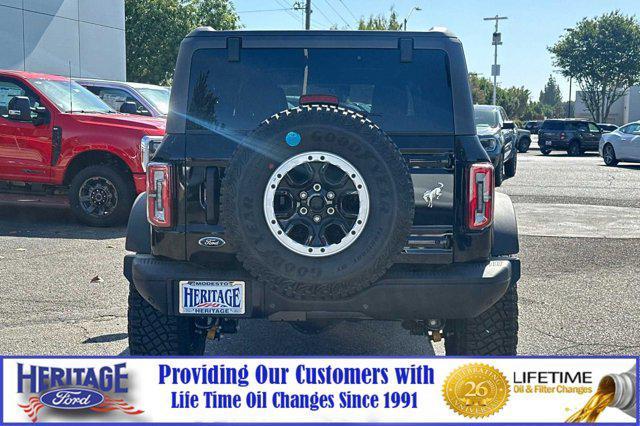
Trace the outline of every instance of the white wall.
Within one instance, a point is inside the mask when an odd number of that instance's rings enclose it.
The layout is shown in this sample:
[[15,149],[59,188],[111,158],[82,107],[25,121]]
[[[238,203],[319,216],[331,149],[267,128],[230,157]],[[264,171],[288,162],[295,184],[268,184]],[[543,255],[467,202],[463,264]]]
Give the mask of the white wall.
[[75,77],[88,77],[121,80],[126,80],[126,59],[124,21],[124,0],[0,0],[0,44],[2,52],[0,56],[0,69],[14,69],[63,75],[71,75]]
[[[616,101],[611,107],[607,122],[618,125],[623,125],[630,121],[640,120],[640,86],[635,86],[630,89],[629,93]],[[591,115],[582,99],[581,92],[577,90],[576,94],[575,113],[574,111],[575,117],[591,119]]]

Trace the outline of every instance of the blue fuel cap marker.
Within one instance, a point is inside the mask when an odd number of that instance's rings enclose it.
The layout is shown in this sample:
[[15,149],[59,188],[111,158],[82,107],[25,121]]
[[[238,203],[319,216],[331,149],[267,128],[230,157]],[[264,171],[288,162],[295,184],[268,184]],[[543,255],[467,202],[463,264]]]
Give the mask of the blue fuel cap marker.
[[290,132],[286,135],[285,140],[288,145],[292,147],[294,147],[300,144],[301,140],[301,136],[299,133],[295,132],[291,131],[293,132]]

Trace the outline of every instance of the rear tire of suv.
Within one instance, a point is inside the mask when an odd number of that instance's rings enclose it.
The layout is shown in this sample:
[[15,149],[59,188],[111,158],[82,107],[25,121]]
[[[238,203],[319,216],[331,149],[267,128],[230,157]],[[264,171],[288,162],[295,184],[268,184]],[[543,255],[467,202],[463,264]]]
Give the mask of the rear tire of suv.
[[486,311],[475,318],[447,321],[444,332],[446,355],[482,356],[489,355],[516,355],[518,339],[518,300],[516,284],[511,284],[502,298]]
[[129,350],[131,355],[160,356],[177,356],[184,355],[199,356],[203,355],[206,341],[206,332],[197,332],[194,319],[185,317],[165,315],[154,308],[139,294],[134,285],[130,283],[128,303],[128,328]]
[[616,166],[619,162],[616,157],[614,147],[610,144],[608,144],[603,147],[603,159],[606,165],[609,166]]
[[513,158],[506,162],[504,166],[504,171],[505,175],[507,178],[511,178],[515,176],[516,175],[517,165],[517,155],[514,150],[513,154]]
[[351,296],[368,287],[385,273],[405,245],[413,222],[414,204],[413,186],[406,162],[395,145],[382,130],[362,115],[343,108],[324,106],[305,106],[281,112],[264,121],[237,149],[226,171],[221,192],[221,220],[240,261],[251,274],[285,297],[301,299],[339,299]]
[[87,166],[78,172],[72,179],[69,190],[69,199],[71,210],[77,220],[89,226],[104,227],[119,225],[126,223],[135,197],[135,191],[130,178],[123,172],[111,166],[103,165]]
[[580,156],[584,153],[583,152],[580,146],[580,142],[575,140],[570,142],[569,147],[567,152],[569,156]]

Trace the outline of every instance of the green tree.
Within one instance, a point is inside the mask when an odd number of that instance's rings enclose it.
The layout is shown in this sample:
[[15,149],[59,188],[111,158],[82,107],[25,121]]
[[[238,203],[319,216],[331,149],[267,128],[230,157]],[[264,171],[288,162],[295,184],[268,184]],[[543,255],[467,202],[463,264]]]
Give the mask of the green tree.
[[521,118],[523,121],[530,120],[542,120],[548,118],[553,117],[553,109],[546,105],[540,102],[529,102]]
[[474,73],[469,73],[469,81],[473,102],[475,104],[487,104],[491,102],[492,94],[492,84],[490,80],[485,77],[481,77]]
[[218,30],[239,28],[240,22],[232,3],[228,0],[194,0],[190,1],[178,0],[125,0],[126,51],[127,55],[127,79],[134,81],[156,84],[168,84],[172,79],[180,43],[189,32],[199,26],[210,26]]
[[502,106],[511,120],[520,120],[524,114],[529,103],[531,92],[523,87],[511,87],[506,89],[498,88],[496,97],[498,105]]
[[390,30],[395,31],[402,30],[403,25],[398,18],[398,15],[393,6],[390,10],[388,19],[384,14],[372,15],[366,21],[364,17],[360,18],[358,26],[358,30]]
[[578,83],[582,90],[583,100],[593,119],[599,122],[606,121],[613,103],[621,97],[632,86],[640,81],[640,62],[636,59],[640,57],[640,25],[635,17],[624,15],[619,10],[591,19],[585,18],[578,23],[575,28],[563,35],[549,50],[554,55],[554,65],[562,69],[565,76],[572,76]]
[[541,103],[555,108],[562,103],[562,97],[560,88],[555,78],[551,74],[543,90],[540,92],[539,101]]

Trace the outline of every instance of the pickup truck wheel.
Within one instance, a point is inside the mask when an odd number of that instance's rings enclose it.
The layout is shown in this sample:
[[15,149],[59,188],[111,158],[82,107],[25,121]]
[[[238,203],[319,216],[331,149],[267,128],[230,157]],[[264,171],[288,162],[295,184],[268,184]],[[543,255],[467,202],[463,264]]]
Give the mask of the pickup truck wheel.
[[603,159],[606,165],[609,166],[616,166],[619,162],[616,157],[614,147],[610,144],[608,144],[604,146],[603,151]]
[[498,187],[503,183],[504,179],[504,162],[503,155],[501,155],[497,166],[494,172],[495,176],[495,186]]
[[517,155],[515,151],[513,153],[513,157],[504,164],[504,173],[507,178],[511,178],[515,176],[516,175],[517,163]]
[[414,206],[413,186],[407,165],[398,149],[382,130],[362,115],[346,109],[327,106],[304,106],[281,112],[264,121],[237,149],[226,171],[221,192],[221,220],[230,237],[227,242],[237,250],[238,258],[250,273],[284,296],[299,299],[338,299],[348,297],[366,288],[386,272],[406,243],[413,220]]
[[69,199],[72,212],[79,221],[90,226],[107,227],[126,223],[135,195],[133,185],[128,176],[116,169],[106,165],[97,165],[84,168],[74,176],[71,182],[69,192]]
[[501,299],[494,305],[476,318],[447,321],[444,332],[445,336],[445,349],[447,355],[481,356],[486,355],[516,355],[518,336],[518,305],[517,288],[515,284],[511,284]]
[[552,151],[551,148],[543,147],[541,149],[540,147],[540,151],[544,156],[548,156]]
[[529,138],[524,137],[523,139],[522,137],[518,143],[518,152],[522,153],[526,153],[530,147],[531,141]]
[[195,320],[192,318],[166,315],[158,311],[153,307],[139,294],[134,285],[130,283],[128,303],[128,328],[129,350],[131,355],[162,356],[173,356],[186,355],[199,356],[203,355],[206,341],[206,333],[196,333]]

